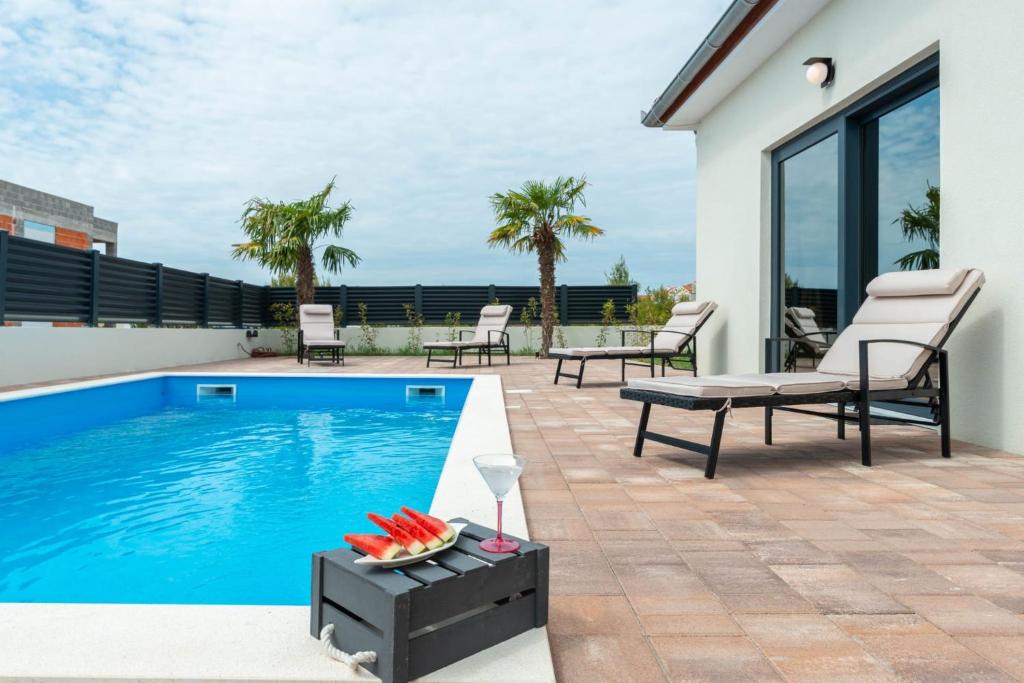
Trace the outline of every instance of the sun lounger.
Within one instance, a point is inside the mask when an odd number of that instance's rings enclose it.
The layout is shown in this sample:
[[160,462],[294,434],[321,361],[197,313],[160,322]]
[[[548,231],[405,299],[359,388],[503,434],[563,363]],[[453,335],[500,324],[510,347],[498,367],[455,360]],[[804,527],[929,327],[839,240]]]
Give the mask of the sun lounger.
[[[845,422],[856,420],[860,428],[862,465],[871,465],[871,401],[912,404],[914,399],[927,399],[933,409],[933,420],[886,417],[885,422],[938,425],[940,433],[942,457],[950,458],[948,353],[943,347],[985,282],[983,272],[972,268],[885,273],[867,284],[867,297],[851,323],[836,339],[814,372],[746,374],[630,380],[619,396],[643,403],[633,455],[640,457],[646,439],[707,455],[705,477],[714,478],[727,409],[758,406],[765,408],[765,443],[771,445],[773,409],[783,409],[837,420],[839,438],[845,438]],[[712,410],[715,414],[710,444],[701,444],[647,430],[651,409],[654,404],[690,410]],[[828,413],[792,407],[815,404],[836,404],[837,410]],[[928,371],[931,364],[937,362],[939,378],[937,387]],[[766,365],[774,346],[784,339],[767,339]],[[857,406],[857,417],[846,415],[847,404]]]
[[812,309],[804,307],[788,307],[784,317],[786,335],[795,341],[789,348],[784,365],[786,371],[796,371],[799,351],[803,350],[811,359],[813,369],[831,346],[830,338],[836,337],[837,333],[834,329],[822,329],[818,326],[815,313]]
[[[586,363],[590,360],[621,360],[621,381],[625,381],[626,364],[650,368],[651,377],[655,377],[655,361],[660,359],[662,376],[664,376],[666,363],[670,363],[672,358],[688,354],[694,376],[697,372],[695,338],[698,331],[708,319],[717,307],[715,302],[684,302],[676,304],[672,310],[672,315],[661,330],[645,330],[629,329],[621,331],[621,345],[613,347],[578,347],[549,349],[548,356],[558,359],[554,383],[558,384],[559,377],[575,378],[577,389],[581,386]],[[646,335],[650,340],[644,346],[626,346],[626,334]],[[562,371],[563,363],[567,360],[580,362],[577,375]],[[647,359],[642,363],[636,362],[637,359]]]
[[304,304],[300,306],[299,317],[298,345],[297,359],[300,364],[307,358],[307,364],[311,363],[313,351],[330,351],[332,362],[344,364],[345,342],[338,339],[338,334],[334,324],[333,307],[327,304]]
[[[505,353],[506,363],[510,365],[510,352],[509,335],[506,329],[512,313],[512,305],[487,305],[482,308],[479,320],[471,338],[463,339],[468,330],[459,330],[459,340],[427,342],[422,345],[428,351],[427,368],[433,362],[451,363],[453,367],[462,364],[462,358],[465,351],[476,351],[479,364],[483,355],[486,354],[488,365],[492,365],[492,352]],[[453,353],[451,357],[433,357],[434,351],[447,351]]]

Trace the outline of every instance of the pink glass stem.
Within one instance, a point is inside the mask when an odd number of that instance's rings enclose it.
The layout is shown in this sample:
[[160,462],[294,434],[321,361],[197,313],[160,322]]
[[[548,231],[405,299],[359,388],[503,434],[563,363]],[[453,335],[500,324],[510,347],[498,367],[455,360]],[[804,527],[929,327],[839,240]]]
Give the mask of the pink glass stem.
[[500,546],[503,541],[502,528],[502,507],[503,501],[499,498],[497,501],[497,535],[496,537]]

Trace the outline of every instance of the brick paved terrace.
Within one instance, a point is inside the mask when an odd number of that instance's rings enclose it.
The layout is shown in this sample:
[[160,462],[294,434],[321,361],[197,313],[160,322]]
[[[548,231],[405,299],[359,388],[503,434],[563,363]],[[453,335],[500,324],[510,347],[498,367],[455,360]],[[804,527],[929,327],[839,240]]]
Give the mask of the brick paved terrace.
[[[559,681],[1024,681],[1024,458],[955,441],[952,461],[939,458],[937,434],[921,428],[886,426],[875,429],[875,467],[861,468],[855,427],[846,442],[835,440],[833,422],[777,412],[774,447],[763,446],[761,410],[736,410],[728,421],[716,480],[702,478],[703,459],[651,442],[640,460],[630,455],[640,404],[619,400],[616,363],[591,363],[583,390],[551,384],[554,362],[515,358],[512,365],[479,370],[502,374],[514,447],[530,461],[521,481],[531,536],[551,546],[552,569],[550,635]],[[701,442],[709,438],[711,415],[654,407],[650,428]],[[352,357],[345,369],[313,364],[314,372],[425,373],[423,358]],[[195,366],[187,369],[246,371],[298,371],[294,359],[280,358]]]

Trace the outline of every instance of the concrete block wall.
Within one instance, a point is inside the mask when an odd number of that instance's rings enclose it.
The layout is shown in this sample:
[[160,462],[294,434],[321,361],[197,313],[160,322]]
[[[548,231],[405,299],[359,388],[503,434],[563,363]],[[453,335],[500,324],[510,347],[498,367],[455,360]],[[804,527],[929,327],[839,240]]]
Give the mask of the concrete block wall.
[[14,235],[22,235],[21,221],[27,220],[56,227],[56,243],[80,249],[92,249],[94,239],[116,246],[117,234],[117,223],[96,217],[92,206],[37,190],[0,180],[0,228]]

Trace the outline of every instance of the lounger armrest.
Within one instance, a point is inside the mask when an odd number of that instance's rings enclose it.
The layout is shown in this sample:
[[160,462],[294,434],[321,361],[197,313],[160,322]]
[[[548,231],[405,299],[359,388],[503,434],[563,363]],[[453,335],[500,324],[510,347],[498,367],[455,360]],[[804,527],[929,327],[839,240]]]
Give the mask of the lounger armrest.
[[869,380],[870,376],[869,367],[869,353],[870,345],[880,343],[900,344],[918,347],[932,352],[934,357],[945,356],[949,353],[945,349],[929,344],[910,340],[892,339],[868,339],[859,341],[859,368],[860,390],[865,397],[869,391]]
[[622,347],[626,345],[626,334],[629,333],[646,334],[650,335],[650,339],[649,343],[651,356],[653,357],[654,353],[654,341],[657,331],[653,330],[645,330],[637,328],[629,328],[620,330],[621,343]]
[[[663,333],[680,335],[687,338],[691,338],[693,334],[689,332],[668,329],[646,330],[634,328],[635,329],[625,329],[621,330],[621,345],[626,346],[625,337],[627,333],[633,333],[646,334],[650,336],[649,346],[652,357],[655,351],[654,346],[654,341],[656,336]],[[682,351],[682,346],[677,350]]]
[[474,332],[471,330],[459,330],[459,336],[458,341],[463,341],[463,335],[466,333]]
[[499,334],[497,345],[501,346],[504,342],[507,346],[510,342],[509,333],[504,330],[487,330],[487,337],[488,345],[491,346],[495,345],[491,334]]

